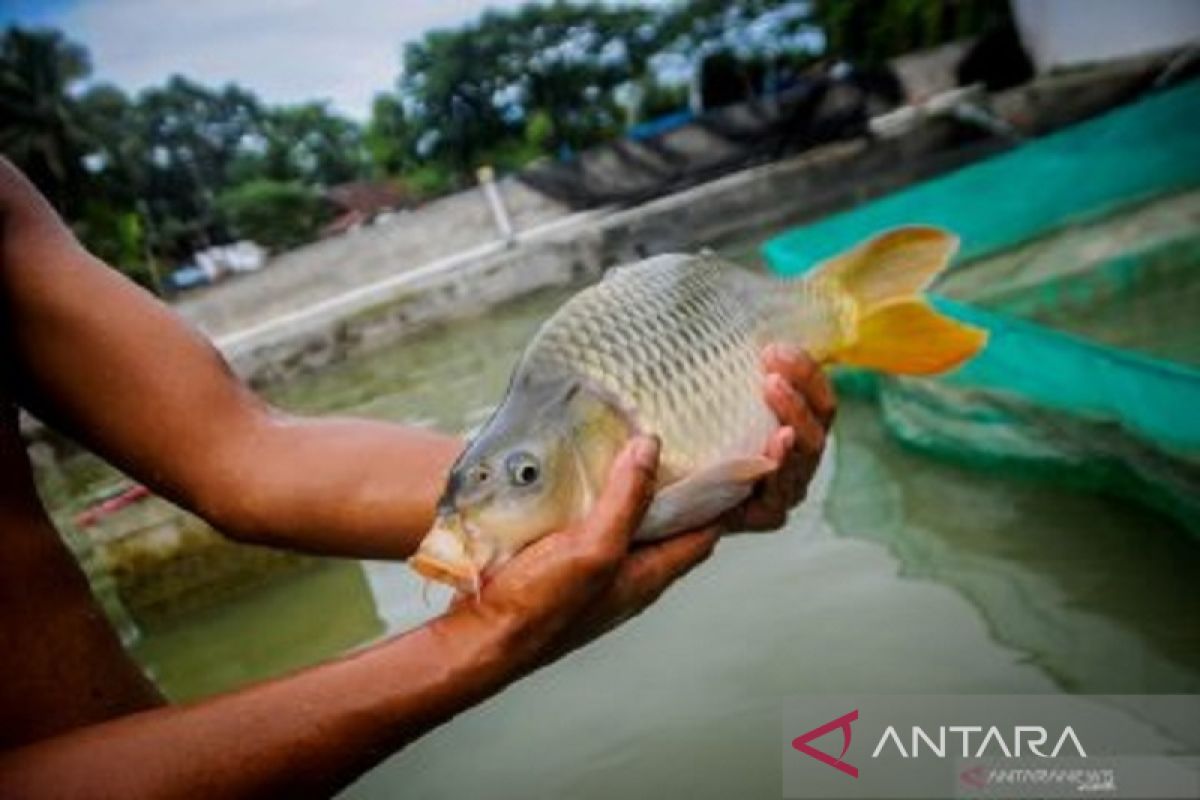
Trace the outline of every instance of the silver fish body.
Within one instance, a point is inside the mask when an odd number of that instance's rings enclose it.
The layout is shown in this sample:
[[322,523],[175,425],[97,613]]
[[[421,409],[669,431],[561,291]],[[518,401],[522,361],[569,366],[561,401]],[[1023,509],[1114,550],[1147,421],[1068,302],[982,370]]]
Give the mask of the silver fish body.
[[659,256],[611,271],[601,282],[575,295],[541,326],[517,364],[505,398],[457,460],[440,503],[437,522],[410,563],[424,575],[469,590],[478,587],[480,576],[540,537],[578,520],[589,511],[619,450],[633,434],[656,434],[662,443],[656,496],[637,536],[651,540],[707,523],[748,496],[755,482],[775,466],[761,455],[778,423],[765,401],[761,348],[767,339],[800,344],[822,362],[840,361],[900,374],[932,374],[951,368],[982,348],[986,335],[936,312],[919,294],[952,256],[958,240],[937,228],[911,227],[888,232],[826,263],[799,281],[779,282],[753,276],[711,254]]

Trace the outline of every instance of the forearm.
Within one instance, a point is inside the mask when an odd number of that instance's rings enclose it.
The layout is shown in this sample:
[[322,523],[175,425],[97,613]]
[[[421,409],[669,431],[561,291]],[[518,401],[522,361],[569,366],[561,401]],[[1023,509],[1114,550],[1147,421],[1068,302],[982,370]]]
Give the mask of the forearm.
[[37,192],[0,157],[0,364],[20,403],[172,501],[197,512],[234,538],[348,556],[403,557],[412,551],[428,524],[445,475],[461,445],[453,438],[383,423],[301,420],[276,415],[239,382],[215,348],[161,304],[85,252]]
[[505,626],[475,612],[447,615],[402,637],[353,656],[279,680],[189,706],[167,707],[126,717],[0,755],[0,796],[7,797],[274,797],[328,797],[386,756],[517,678],[523,666]]
[[404,558],[411,554],[431,524],[435,506],[450,467],[463,445],[459,439],[436,432],[365,420],[308,419],[272,415],[240,437],[222,464],[211,469],[196,488],[198,511],[223,532],[240,540],[327,554],[374,558]]

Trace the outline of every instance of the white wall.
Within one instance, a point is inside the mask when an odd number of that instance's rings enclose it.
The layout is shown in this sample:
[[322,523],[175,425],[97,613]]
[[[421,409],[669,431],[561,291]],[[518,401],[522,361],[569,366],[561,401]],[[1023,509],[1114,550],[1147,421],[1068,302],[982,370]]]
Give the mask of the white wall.
[[1200,42],[1200,0],[1010,0],[1022,38],[1040,72],[1057,67],[1153,52]]

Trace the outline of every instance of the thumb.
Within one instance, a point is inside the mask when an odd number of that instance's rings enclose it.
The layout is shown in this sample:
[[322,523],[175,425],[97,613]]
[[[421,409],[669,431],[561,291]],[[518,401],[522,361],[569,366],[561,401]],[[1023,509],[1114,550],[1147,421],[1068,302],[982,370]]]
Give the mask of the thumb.
[[629,442],[615,461],[611,469],[603,491],[591,513],[583,524],[581,535],[606,550],[610,547],[624,551],[639,526],[653,496],[660,448],[658,438],[649,436],[637,436]]

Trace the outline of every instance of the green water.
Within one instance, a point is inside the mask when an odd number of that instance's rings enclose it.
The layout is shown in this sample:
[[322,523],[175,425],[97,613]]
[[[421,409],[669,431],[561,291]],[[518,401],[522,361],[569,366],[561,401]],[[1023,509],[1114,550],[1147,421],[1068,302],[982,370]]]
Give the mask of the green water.
[[[1200,692],[1200,543],[1155,514],[1114,500],[951,467],[906,452],[885,437],[872,407],[847,401],[842,408],[833,443],[806,502],[779,534],[737,537],[722,543],[716,556],[646,614],[605,639],[520,683],[393,757],[347,790],[353,798],[423,797],[779,797],[778,731],[781,697],[801,693]],[[198,697],[309,664],[408,628],[438,612],[401,564],[331,562],[143,636],[133,651],[174,699]],[[297,410],[350,413],[462,431],[479,422],[498,397],[526,338],[565,295],[551,292],[356,360],[274,393],[276,402]]]

